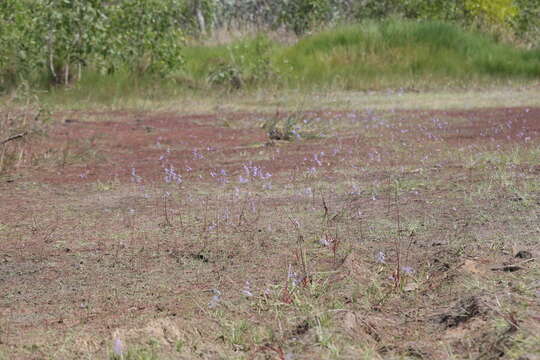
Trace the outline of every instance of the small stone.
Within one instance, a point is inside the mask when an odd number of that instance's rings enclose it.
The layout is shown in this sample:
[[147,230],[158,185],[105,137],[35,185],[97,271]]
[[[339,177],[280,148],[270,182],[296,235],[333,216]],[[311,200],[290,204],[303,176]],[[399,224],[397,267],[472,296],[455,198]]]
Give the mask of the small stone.
[[406,284],[403,289],[404,291],[409,292],[414,291],[418,289],[418,284],[413,282]]
[[525,259],[523,260],[531,259],[533,256],[531,252],[525,250],[520,250],[515,256],[516,258]]

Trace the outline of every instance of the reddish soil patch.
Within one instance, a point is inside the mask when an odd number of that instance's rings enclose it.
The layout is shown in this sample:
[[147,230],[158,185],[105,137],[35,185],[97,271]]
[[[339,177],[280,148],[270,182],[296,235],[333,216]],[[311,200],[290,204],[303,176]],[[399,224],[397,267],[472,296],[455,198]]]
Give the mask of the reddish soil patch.
[[147,116],[139,114],[132,116],[122,114],[122,121],[74,121],[58,125],[51,134],[53,142],[62,143],[75,143],[74,152],[80,151],[82,142],[88,142],[90,148],[99,152],[99,159],[86,163],[83,168],[78,164],[74,166],[62,166],[61,175],[50,173],[42,175],[41,180],[54,183],[95,181],[97,179],[117,179],[123,181],[131,178],[131,170],[136,168],[136,174],[146,179],[155,179],[158,175],[155,170],[168,164],[190,168],[194,171],[204,169],[203,161],[199,161],[214,153],[231,154],[240,150],[248,151],[251,144],[265,141],[264,131],[257,129],[238,130],[215,125],[215,115],[200,116],[176,116],[172,114],[151,115]]
[[[53,183],[79,183],[111,180],[130,181],[133,168],[137,175],[148,181],[156,181],[163,177],[163,168],[172,165],[182,176],[191,177],[190,172],[204,171],[208,173],[222,168],[231,171],[238,171],[242,164],[233,158],[240,153],[257,154],[268,140],[263,130],[258,128],[236,129],[218,125],[217,121],[220,115],[196,115],[156,114],[117,112],[103,115],[118,117],[118,121],[80,121],[72,120],[54,127],[46,146],[82,155],[82,160],[42,170],[32,175],[41,181]],[[462,146],[497,142],[530,144],[536,142],[540,135],[540,108],[498,108],[466,111],[395,111],[389,118],[377,113],[322,111],[305,113],[307,118],[330,119],[365,125],[396,141],[409,140],[428,142],[442,141],[453,146]],[[377,156],[377,139],[366,139],[360,134],[348,133],[322,140],[292,143],[285,148],[280,147],[273,158],[281,161],[259,161],[272,173],[288,171],[302,165],[314,164],[313,154],[323,152],[328,155],[340,147],[354,147],[355,152],[363,153],[368,157]],[[226,114],[232,120],[258,118],[259,114]],[[90,151],[98,154],[93,159],[83,159]]]
[[[480,142],[500,140],[508,142],[521,142],[525,143],[537,139],[540,135],[540,108],[520,107],[516,108],[507,108],[485,109],[470,111],[457,110],[453,111],[436,111],[426,112],[424,116],[431,118],[434,124],[433,130],[441,130],[443,138],[449,142],[453,143],[462,144],[465,142]],[[461,124],[455,125],[452,120],[462,120]]]

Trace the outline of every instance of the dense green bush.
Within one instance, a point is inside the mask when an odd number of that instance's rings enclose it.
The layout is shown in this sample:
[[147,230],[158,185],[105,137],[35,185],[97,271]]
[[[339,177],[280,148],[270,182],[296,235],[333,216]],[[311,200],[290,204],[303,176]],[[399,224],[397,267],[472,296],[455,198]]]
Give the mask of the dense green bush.
[[532,45],[540,48],[540,1],[536,0],[515,0],[515,3],[519,10],[516,16],[512,19],[513,25],[513,29],[515,29],[516,33],[522,37],[524,41]]
[[212,46],[196,46],[186,47],[182,53],[187,62],[181,71],[184,77],[205,84],[222,86],[229,89],[236,89],[261,85],[276,79],[277,75],[271,65],[271,58],[279,49],[277,45],[270,41],[267,37],[257,36],[258,37],[243,40],[228,45]]
[[35,16],[38,12],[35,6],[27,2],[16,0],[5,0],[0,2],[0,90],[4,89],[15,84],[30,74],[35,74],[37,67],[44,67],[48,62],[43,52],[44,42],[40,35],[39,22],[39,18]]

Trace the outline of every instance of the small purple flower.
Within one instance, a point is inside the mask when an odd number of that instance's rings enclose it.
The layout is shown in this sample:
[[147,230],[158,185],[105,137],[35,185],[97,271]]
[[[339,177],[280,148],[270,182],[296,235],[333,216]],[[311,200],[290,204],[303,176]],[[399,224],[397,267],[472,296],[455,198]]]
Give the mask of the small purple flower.
[[164,181],[167,183],[175,182],[178,184],[182,183],[182,179],[181,175],[177,174],[173,166],[171,164],[170,167],[164,169],[165,173]]
[[167,159],[170,153],[170,148],[167,148],[166,152],[159,157],[159,161],[163,161]]
[[330,243],[326,238],[327,237],[322,237],[319,241],[319,242],[322,246],[327,247],[331,244]]
[[204,159],[204,158],[203,154],[197,151],[197,149],[194,149],[192,152],[194,160],[199,160]]
[[246,281],[244,287],[241,293],[247,297],[252,297],[254,296],[252,292],[251,291],[251,286],[249,281]]
[[123,357],[124,347],[124,346],[121,340],[118,336],[115,336],[114,340],[113,349],[114,354],[122,358]]
[[376,254],[376,255],[375,259],[377,263],[385,264],[385,256],[384,252],[380,251]]
[[228,183],[228,179],[225,177],[222,177],[218,178],[218,183],[223,184],[221,185],[226,184]]
[[136,174],[136,169],[133,167],[131,170],[131,174],[132,182],[136,183],[140,183],[142,180],[142,178]]
[[244,183],[248,183],[249,181],[249,180],[241,175],[238,178],[239,183],[244,184]]
[[416,272],[415,271],[412,267],[409,266],[405,266],[400,269],[406,274],[408,275],[412,275]]
[[299,277],[297,273],[292,270],[292,266],[293,265],[289,264],[288,272],[288,276],[287,277],[289,281],[292,281],[293,286],[296,286],[301,283],[301,279]]
[[228,221],[230,217],[230,212],[229,208],[225,208],[224,212],[222,216],[222,218],[223,220],[228,222]]
[[208,305],[209,308],[214,308],[218,306],[221,300],[221,293],[220,291],[216,289],[212,289],[212,293],[214,294]]
[[256,213],[257,211],[257,210],[256,206],[255,201],[251,200],[250,202],[250,206],[252,213]]
[[322,162],[319,160],[318,155],[319,154],[314,154],[314,160],[317,164],[318,166],[322,166]]

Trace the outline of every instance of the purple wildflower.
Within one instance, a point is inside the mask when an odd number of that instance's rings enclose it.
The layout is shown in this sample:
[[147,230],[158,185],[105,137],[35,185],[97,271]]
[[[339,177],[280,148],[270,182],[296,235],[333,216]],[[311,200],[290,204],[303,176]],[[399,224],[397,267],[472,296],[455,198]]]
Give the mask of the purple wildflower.
[[289,281],[292,281],[293,286],[296,286],[301,283],[301,280],[297,273],[292,270],[292,266],[293,265],[289,264],[288,273],[287,277]]
[[216,289],[212,289],[213,294],[214,294],[208,305],[209,308],[214,308],[218,306],[221,300],[221,293],[220,291]]
[[142,177],[138,176],[136,173],[136,169],[133,167],[131,170],[131,174],[132,182],[136,183],[140,183],[142,181]]
[[197,149],[194,149],[192,152],[194,160],[199,160],[204,159],[204,158],[203,154],[197,151]]
[[327,239],[326,237],[322,237],[319,241],[319,242],[321,245],[326,247],[330,245],[330,243]]
[[165,173],[165,175],[164,179],[166,183],[176,182],[178,184],[182,183],[182,179],[181,175],[177,174],[173,166],[171,164],[170,167],[164,169]]
[[241,293],[247,297],[252,297],[254,296],[252,292],[251,291],[251,286],[249,281],[246,281],[244,287]]
[[415,271],[412,267],[409,266],[405,266],[400,269],[406,274],[408,275],[412,275],[416,272]]
[[123,358],[124,346],[121,340],[118,336],[115,336],[114,340],[113,349],[114,354],[121,358]]

